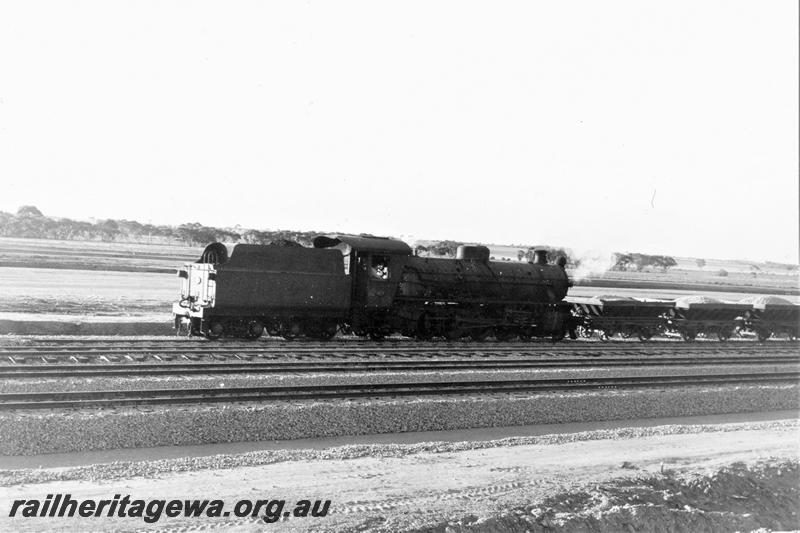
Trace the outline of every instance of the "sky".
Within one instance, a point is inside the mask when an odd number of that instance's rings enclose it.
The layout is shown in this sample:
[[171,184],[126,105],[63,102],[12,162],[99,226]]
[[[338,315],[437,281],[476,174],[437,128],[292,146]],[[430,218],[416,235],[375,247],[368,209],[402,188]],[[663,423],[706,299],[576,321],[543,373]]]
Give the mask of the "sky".
[[0,3],[0,211],[15,212],[20,205],[35,205],[46,215],[85,219],[118,218],[165,225],[196,221],[206,225],[349,232],[502,244],[553,244],[571,248],[799,262],[798,7],[796,0],[652,1],[362,1],[16,1]]

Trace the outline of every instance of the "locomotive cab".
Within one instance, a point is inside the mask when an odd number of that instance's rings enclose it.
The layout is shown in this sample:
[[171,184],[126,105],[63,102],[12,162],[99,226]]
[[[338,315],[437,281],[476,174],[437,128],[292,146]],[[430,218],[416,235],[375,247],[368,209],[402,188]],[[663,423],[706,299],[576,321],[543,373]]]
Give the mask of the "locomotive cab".
[[386,321],[387,314],[392,307],[403,268],[412,253],[411,248],[405,243],[395,239],[365,235],[356,236],[346,235],[316,237],[313,242],[315,248],[338,248],[346,258],[345,263],[349,266],[348,271],[352,279],[352,305],[351,328],[358,334],[368,334],[374,337],[379,337],[388,332]]

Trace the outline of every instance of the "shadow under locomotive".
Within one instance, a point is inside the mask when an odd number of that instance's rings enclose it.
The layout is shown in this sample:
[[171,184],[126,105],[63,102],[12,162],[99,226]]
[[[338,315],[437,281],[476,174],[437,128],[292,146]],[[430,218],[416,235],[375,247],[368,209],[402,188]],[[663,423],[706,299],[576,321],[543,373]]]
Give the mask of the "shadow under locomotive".
[[572,326],[571,305],[563,300],[571,284],[564,267],[565,259],[549,265],[544,251],[537,252],[533,263],[491,261],[486,246],[460,246],[455,259],[414,256],[409,246],[400,240],[370,236],[337,235],[316,237],[312,248],[289,242],[267,245],[213,243],[206,247],[197,263],[188,263],[178,273],[182,279],[181,300],[173,305],[176,328],[185,328],[190,332],[214,339],[226,336],[256,339],[264,333],[291,339],[301,336],[326,340],[340,332],[379,339],[398,333],[409,337],[481,340],[491,335],[499,340],[539,337],[561,340]]

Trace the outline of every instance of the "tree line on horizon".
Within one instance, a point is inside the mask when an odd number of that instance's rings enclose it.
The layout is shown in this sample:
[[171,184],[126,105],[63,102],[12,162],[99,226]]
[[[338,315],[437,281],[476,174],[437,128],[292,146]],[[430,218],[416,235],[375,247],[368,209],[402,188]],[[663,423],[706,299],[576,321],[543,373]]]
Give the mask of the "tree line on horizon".
[[[27,205],[19,208],[15,214],[0,211],[0,237],[142,243],[200,246],[213,242],[237,242],[249,244],[269,244],[290,241],[311,247],[312,239],[321,233],[283,230],[265,230],[234,228],[221,228],[206,226],[196,222],[182,224],[177,226],[145,224],[125,219],[107,219],[92,222],[46,216],[35,206]],[[610,270],[619,271],[640,271],[650,268],[657,268],[665,272],[678,264],[671,256],[634,253],[614,253],[615,262]],[[569,249],[551,246],[531,246],[518,249],[517,261],[533,261],[534,250],[546,249],[549,262],[554,262],[560,257],[566,258],[568,268],[578,268],[582,262]],[[455,257],[457,249],[463,242],[448,240],[430,242],[426,245],[418,245],[415,249],[415,254],[436,257]],[[704,268],[705,260],[697,259],[697,267]]]
[[305,232],[278,230],[235,229],[206,226],[196,222],[182,224],[177,226],[145,224],[135,221],[120,219],[108,219],[91,222],[44,216],[36,206],[21,206],[15,214],[0,211],[0,236],[22,238],[116,242],[151,243],[195,246],[202,246],[214,241],[229,242],[240,242],[250,244],[267,244],[281,240],[292,240],[308,246],[319,232]]

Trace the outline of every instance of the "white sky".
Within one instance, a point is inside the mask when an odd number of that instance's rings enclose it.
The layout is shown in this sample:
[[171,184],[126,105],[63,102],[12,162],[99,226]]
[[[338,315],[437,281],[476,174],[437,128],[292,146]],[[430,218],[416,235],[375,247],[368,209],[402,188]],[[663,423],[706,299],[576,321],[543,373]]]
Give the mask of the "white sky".
[[0,3],[0,210],[14,212],[22,204],[34,204],[49,216],[121,218],[172,224],[195,221],[210,225],[374,233],[497,243],[548,243],[582,249],[654,252],[707,257],[798,261],[798,1],[709,1],[331,2],[117,1],[47,2],[17,0]]

